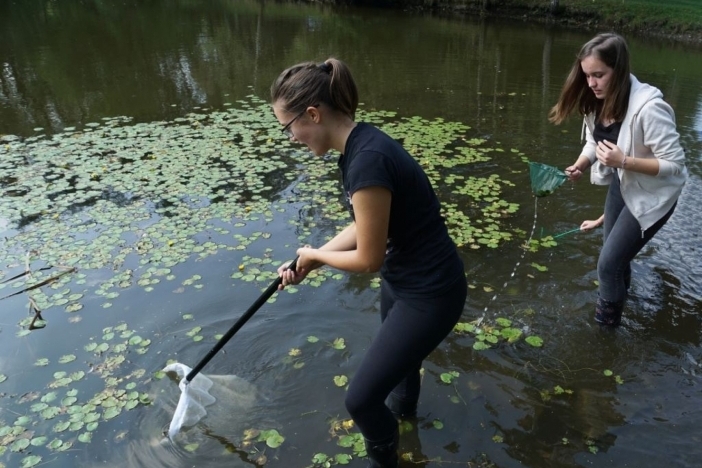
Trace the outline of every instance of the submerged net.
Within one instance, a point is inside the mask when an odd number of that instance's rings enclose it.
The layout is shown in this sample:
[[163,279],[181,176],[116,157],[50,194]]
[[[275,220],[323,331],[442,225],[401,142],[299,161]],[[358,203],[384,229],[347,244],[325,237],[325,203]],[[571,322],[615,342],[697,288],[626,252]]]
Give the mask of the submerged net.
[[184,378],[190,373],[191,368],[186,365],[179,363],[175,363],[167,366],[162,370],[165,372],[176,372],[180,380],[179,386],[181,390],[181,394],[172,420],[168,432],[169,438],[172,440],[182,427],[186,427],[194,425],[207,414],[205,407],[215,403],[215,398],[208,392],[213,384],[212,380],[201,374],[197,374],[190,383]]
[[534,162],[529,162],[531,185],[532,191],[536,197],[544,197],[549,195],[557,188],[565,182],[568,178],[565,172],[553,166]]

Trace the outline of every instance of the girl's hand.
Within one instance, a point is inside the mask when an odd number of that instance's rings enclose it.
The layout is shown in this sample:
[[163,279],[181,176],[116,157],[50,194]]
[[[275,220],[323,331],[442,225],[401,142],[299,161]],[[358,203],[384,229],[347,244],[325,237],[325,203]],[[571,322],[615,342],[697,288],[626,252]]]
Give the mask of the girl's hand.
[[582,174],[582,171],[575,165],[571,165],[573,166],[566,167],[564,171],[570,181],[576,181],[581,178]]
[[288,262],[280,266],[277,271],[280,278],[282,278],[282,282],[278,289],[281,290],[288,285],[297,285],[303,281],[311,270],[321,266],[312,260],[312,255],[316,250],[307,245],[308,246],[298,249],[297,254],[298,256],[296,270],[291,270],[287,268],[291,262]]
[[586,220],[584,221],[583,221],[580,227],[581,232],[582,231],[588,231],[593,229],[599,226],[599,224],[597,220]]
[[602,225],[604,220],[604,214],[603,214],[596,220],[584,220],[580,227],[580,230],[585,231],[587,231],[598,227]]
[[615,144],[605,140],[602,140],[597,144],[596,155],[601,164],[605,166],[617,168],[622,168],[624,162],[625,156],[619,147]]
[[296,285],[303,281],[307,275],[308,271],[300,270],[299,263],[299,258],[298,261],[298,265],[296,270],[287,269],[291,262],[287,262],[279,267],[277,272],[282,281],[278,288],[279,290],[283,290],[285,286],[292,285]]

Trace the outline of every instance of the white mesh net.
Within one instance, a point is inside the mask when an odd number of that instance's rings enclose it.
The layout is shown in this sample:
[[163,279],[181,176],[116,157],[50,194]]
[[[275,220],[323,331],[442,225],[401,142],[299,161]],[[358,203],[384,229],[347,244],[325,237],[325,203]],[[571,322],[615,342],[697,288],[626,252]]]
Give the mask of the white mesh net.
[[205,407],[212,404],[217,400],[208,392],[213,384],[212,380],[201,374],[197,374],[190,383],[186,383],[185,378],[190,372],[192,368],[180,363],[175,363],[167,366],[162,370],[165,372],[176,372],[180,380],[179,386],[181,393],[174,415],[169,427],[168,436],[172,440],[182,427],[187,427],[195,425],[199,421],[208,414]]

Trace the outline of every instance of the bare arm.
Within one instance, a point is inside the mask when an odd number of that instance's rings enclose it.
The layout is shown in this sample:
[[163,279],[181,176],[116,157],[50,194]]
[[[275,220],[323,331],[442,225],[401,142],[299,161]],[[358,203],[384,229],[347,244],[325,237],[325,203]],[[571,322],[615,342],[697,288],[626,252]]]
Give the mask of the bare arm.
[[387,188],[373,186],[356,191],[351,198],[354,207],[355,219],[355,247],[350,250],[331,250],[329,246],[351,246],[346,237],[342,239],[338,236],[320,249],[300,249],[299,255],[308,257],[310,261],[319,262],[344,271],[360,273],[365,272],[375,272],[379,270],[384,260],[388,234],[391,199],[391,193]]
[[604,220],[604,214],[603,214],[596,220],[587,220],[583,221],[580,227],[580,230],[584,231],[588,231],[598,227],[602,225]]
[[573,181],[577,180],[581,177],[583,172],[590,167],[591,164],[589,158],[585,155],[580,155],[574,164],[565,168],[565,172],[569,179]]
[[355,249],[357,244],[356,239],[356,224],[352,223],[339,233],[332,239],[322,246],[319,250],[336,251],[346,251]]
[[278,269],[278,273],[283,279],[282,287],[289,284],[298,284],[311,270],[326,265],[348,272],[374,272],[379,270],[385,258],[389,225],[391,198],[391,192],[387,188],[373,186],[359,190],[354,193],[351,200],[354,206],[355,222],[347,227],[319,249],[305,247],[298,249],[297,253],[299,257],[296,271],[285,270],[285,265]]
[[[354,250],[357,244],[356,239],[356,226],[355,222],[345,228],[319,249],[321,251],[341,252],[344,251]],[[315,262],[310,261],[308,272],[314,269],[319,268],[325,264],[319,261]]]

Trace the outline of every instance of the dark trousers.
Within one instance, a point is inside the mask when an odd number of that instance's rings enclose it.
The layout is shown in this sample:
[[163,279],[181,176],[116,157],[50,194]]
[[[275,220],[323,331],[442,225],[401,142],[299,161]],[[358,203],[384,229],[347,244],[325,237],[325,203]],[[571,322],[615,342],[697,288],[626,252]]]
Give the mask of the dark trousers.
[[619,178],[616,171],[606,197],[603,230],[603,246],[600,253],[597,267],[599,284],[599,296],[606,301],[619,302],[626,299],[631,275],[631,262],[638,253],[668,220],[672,214],[677,203],[659,220],[652,226],[643,232],[638,222],[625,205],[622,197]]
[[448,292],[437,297],[408,299],[397,296],[384,280],[381,286],[381,327],[371,344],[350,384],[345,401],[347,410],[365,438],[371,441],[380,441],[390,438],[397,429],[397,421],[385,404],[386,397],[393,391],[398,397],[409,400],[418,398],[420,387],[420,369],[423,361],[451,331],[461,317],[467,294],[467,286],[464,278],[460,277]]

